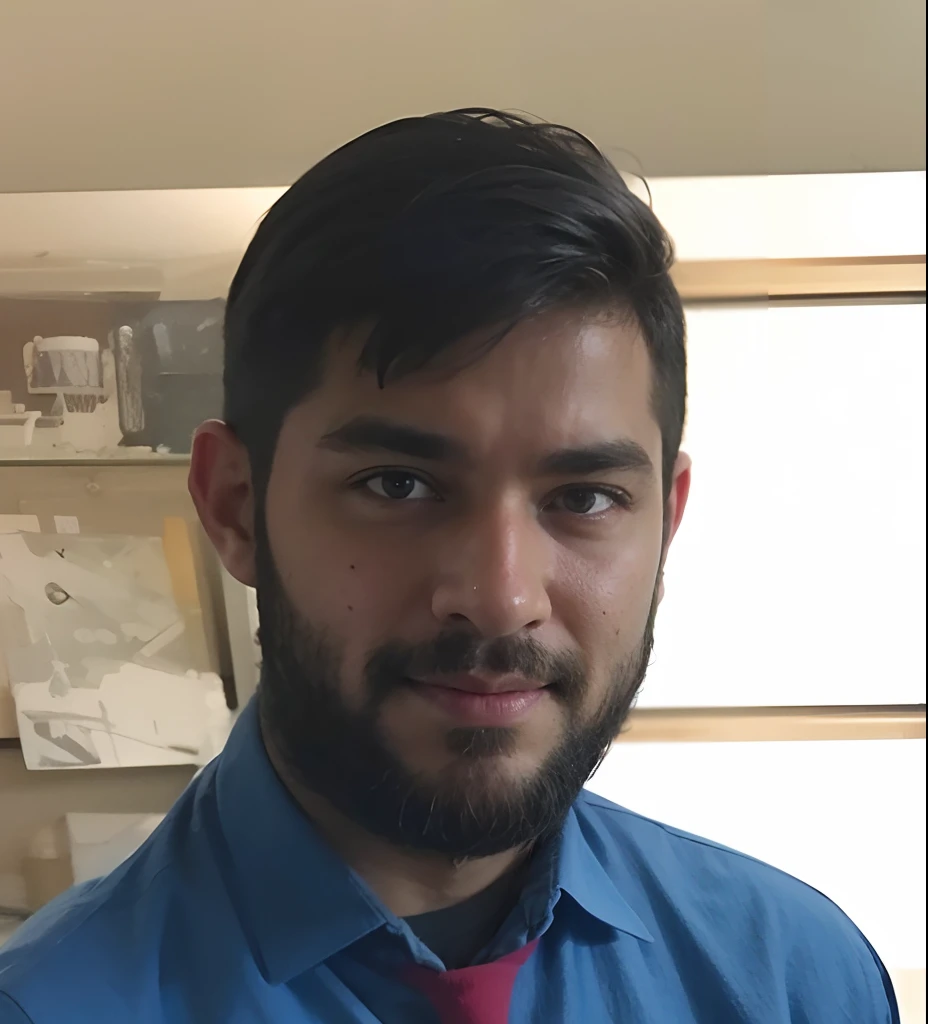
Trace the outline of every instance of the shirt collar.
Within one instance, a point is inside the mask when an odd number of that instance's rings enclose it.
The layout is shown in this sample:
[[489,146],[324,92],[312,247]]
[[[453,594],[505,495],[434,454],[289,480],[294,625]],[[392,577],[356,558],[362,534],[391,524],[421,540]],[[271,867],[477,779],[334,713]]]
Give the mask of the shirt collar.
[[[229,879],[230,896],[239,914],[255,961],[268,984],[280,984],[319,964],[385,924],[394,929],[402,926],[365,884],[326,843],[280,781],[268,759],[260,731],[256,701],[254,697],[242,710],[216,766],[215,775],[219,821],[235,876]],[[591,823],[581,820],[575,805],[569,813],[553,858],[553,889],[566,892],[584,911],[610,926],[649,942],[654,938],[619,892],[588,838]]]
[[256,701],[253,697],[242,711],[216,764],[216,791],[220,828],[225,838],[234,874],[229,883],[230,896],[239,914],[251,951],[264,978],[272,985],[286,982],[394,919],[362,881],[325,842],[279,780],[267,756],[260,732]]
[[582,798],[570,809],[562,834],[556,870],[557,887],[568,895],[587,913],[610,926],[645,941],[653,942],[654,938],[640,918],[617,889],[613,873],[607,869],[593,847],[602,848],[603,844],[591,833],[596,827],[577,811],[582,805]]

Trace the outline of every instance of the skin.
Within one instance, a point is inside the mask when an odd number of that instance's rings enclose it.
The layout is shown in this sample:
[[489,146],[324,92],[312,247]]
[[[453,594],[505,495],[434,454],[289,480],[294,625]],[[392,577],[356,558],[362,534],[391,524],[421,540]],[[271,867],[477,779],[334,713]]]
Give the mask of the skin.
[[[651,407],[651,367],[646,345],[633,323],[559,310],[522,323],[494,350],[454,371],[426,370],[389,382],[385,388],[356,368],[359,340],[350,336],[333,345],[322,384],[285,416],[266,492],[266,524],[270,549],[287,596],[296,611],[346,643],[341,678],[343,700],[352,708],[363,704],[362,671],[369,651],[388,640],[422,643],[450,626],[472,629],[483,638],[528,634],[553,651],[580,652],[590,679],[583,714],[590,717],[602,703],[613,666],[639,644],[666,554],[683,516],[690,484],[690,460],[678,455],[665,510],[661,477],[661,433]],[[396,849],[340,815],[292,779],[267,735],[268,753],[284,782],[330,842],[396,914],[405,915],[446,907],[483,889],[520,860],[523,850],[456,864],[433,854]],[[214,420],[201,426],[194,442],[189,487],[204,526],[226,569],[245,585],[255,585],[254,496],[247,453],[228,426]],[[400,689],[388,698],[381,711],[381,732],[407,765],[427,778],[458,768],[445,740],[450,721],[416,692]],[[563,734],[565,711],[546,694],[519,725],[513,750],[459,770],[480,773],[473,786],[505,787],[535,771]],[[454,457],[426,458],[359,445],[344,437],[342,428],[362,417],[437,435],[451,442]],[[553,453],[616,442],[645,458],[594,472],[548,464]],[[385,470],[414,474],[421,483],[402,501],[385,497]]]

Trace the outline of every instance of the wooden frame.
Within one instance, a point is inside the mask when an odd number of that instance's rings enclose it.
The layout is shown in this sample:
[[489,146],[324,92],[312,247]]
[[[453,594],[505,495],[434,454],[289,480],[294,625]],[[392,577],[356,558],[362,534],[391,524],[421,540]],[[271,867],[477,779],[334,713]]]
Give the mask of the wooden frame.
[[[632,711],[617,740],[624,743],[653,742],[746,742],[926,739],[926,718],[924,706],[758,707],[641,709]],[[0,738],[0,747],[19,747],[17,738]]]
[[913,297],[924,294],[926,289],[926,256],[903,256],[802,259],[682,261],[673,268],[672,275],[684,302],[719,302],[758,299],[881,297]]
[[925,706],[911,706],[751,707],[640,709],[633,710],[619,737],[620,742],[713,742],[815,740],[924,739],[926,735]]

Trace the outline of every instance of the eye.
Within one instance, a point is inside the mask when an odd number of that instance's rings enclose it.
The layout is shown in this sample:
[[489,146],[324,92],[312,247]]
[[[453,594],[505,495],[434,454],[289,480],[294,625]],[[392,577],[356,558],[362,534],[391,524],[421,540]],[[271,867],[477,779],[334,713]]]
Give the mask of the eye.
[[384,471],[368,477],[361,482],[365,488],[377,496],[391,501],[418,500],[435,500],[437,496],[434,490],[418,476],[402,470],[395,471]]
[[608,511],[614,507],[628,505],[620,492],[614,492],[592,487],[573,487],[563,491],[555,497],[550,506],[556,510],[561,510],[573,515],[588,517],[594,517]]

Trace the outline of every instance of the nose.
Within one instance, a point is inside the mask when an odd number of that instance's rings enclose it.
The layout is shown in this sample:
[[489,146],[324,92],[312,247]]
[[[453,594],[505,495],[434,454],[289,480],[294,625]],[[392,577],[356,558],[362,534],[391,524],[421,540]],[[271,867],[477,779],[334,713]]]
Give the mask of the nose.
[[510,502],[484,512],[441,540],[445,548],[432,599],[432,612],[442,625],[468,623],[481,637],[492,638],[536,629],[550,619],[551,607],[548,591],[550,554],[546,551],[545,534],[533,514],[519,502]]

